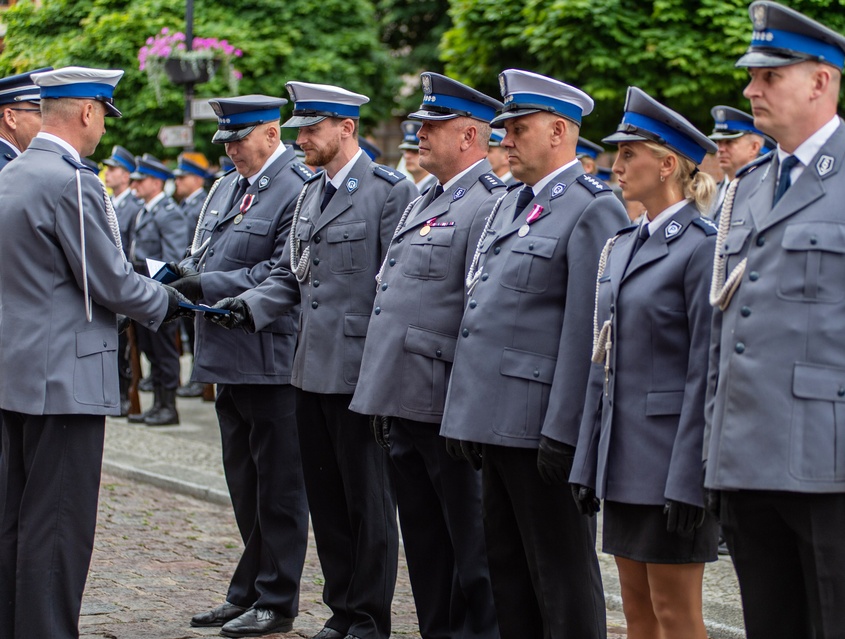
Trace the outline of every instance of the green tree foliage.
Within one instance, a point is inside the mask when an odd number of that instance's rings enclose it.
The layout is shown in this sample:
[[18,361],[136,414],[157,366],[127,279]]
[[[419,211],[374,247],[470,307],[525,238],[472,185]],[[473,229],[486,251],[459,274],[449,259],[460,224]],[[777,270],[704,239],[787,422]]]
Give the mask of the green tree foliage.
[[[523,68],[557,78],[583,88],[597,101],[594,113],[584,120],[584,136],[597,140],[615,130],[620,119],[627,87],[634,84],[689,118],[704,131],[712,130],[711,106],[725,104],[748,110],[748,103],[742,95],[748,73],[733,64],[747,48],[752,30],[745,0],[463,0],[452,0],[451,11],[454,27],[444,35],[442,52],[448,74],[498,97],[497,75],[504,68]],[[784,3],[845,33],[845,14],[842,0],[789,0]]]
[[[243,74],[239,94],[260,93],[289,98],[283,84],[289,80],[336,84],[371,97],[371,102],[362,109],[364,125],[381,119],[390,112],[397,83],[388,49],[380,43],[374,10],[370,0],[195,0],[194,36],[224,38],[245,53],[234,64]],[[72,65],[125,69],[126,73],[115,93],[115,101],[125,118],[106,121],[108,130],[96,154],[99,159],[109,154],[112,144],[122,144],[136,153],[150,152],[162,157],[174,157],[179,149],[163,149],[155,138],[161,125],[181,124],[184,111],[183,88],[166,83],[162,104],[158,104],[144,72],[138,69],[137,53],[140,47],[163,27],[183,31],[185,24],[184,4],[163,0],[44,0],[39,8],[27,0],[10,8],[2,18],[7,27],[4,52],[0,56],[0,75],[16,73],[47,65],[58,67]],[[208,121],[196,123],[196,146],[212,158],[224,153],[223,147],[209,143],[216,125]],[[226,96],[229,90],[222,78],[216,78],[195,88],[197,97]],[[283,137],[295,137],[295,130],[283,130]],[[290,112],[292,104],[283,109],[283,117]]]

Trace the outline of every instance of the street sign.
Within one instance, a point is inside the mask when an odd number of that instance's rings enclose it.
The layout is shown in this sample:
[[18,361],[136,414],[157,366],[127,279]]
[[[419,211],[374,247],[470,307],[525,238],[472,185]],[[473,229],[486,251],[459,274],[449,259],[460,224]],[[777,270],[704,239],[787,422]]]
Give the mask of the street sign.
[[162,145],[166,147],[180,147],[191,146],[193,143],[193,131],[191,126],[187,125],[175,125],[171,126],[162,126],[158,134],[158,138]]
[[191,103],[191,117],[195,120],[215,120],[218,118],[209,104],[209,99],[194,98]]

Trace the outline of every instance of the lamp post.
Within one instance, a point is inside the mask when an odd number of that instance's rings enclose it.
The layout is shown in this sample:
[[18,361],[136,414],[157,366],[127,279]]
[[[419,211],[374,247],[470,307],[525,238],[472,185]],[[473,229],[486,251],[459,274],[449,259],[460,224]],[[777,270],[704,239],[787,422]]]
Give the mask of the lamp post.
[[[185,92],[185,107],[183,123],[191,128],[191,144],[184,148],[187,151],[194,151],[193,141],[194,137],[194,123],[192,117],[192,103],[194,95],[194,82],[189,82],[185,84],[184,94]],[[193,45],[193,33],[194,11],[193,0],[186,0],[186,51],[192,51]]]

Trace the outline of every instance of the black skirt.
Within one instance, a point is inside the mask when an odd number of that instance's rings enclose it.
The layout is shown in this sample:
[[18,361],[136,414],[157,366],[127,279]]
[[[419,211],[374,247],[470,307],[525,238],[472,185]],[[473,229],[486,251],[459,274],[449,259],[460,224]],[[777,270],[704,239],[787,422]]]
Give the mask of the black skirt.
[[670,534],[666,529],[667,516],[663,513],[663,506],[630,504],[605,501],[603,505],[603,522],[602,549],[605,553],[645,563],[676,564],[713,562],[718,559],[718,521],[707,512],[703,524],[689,536],[682,536],[676,532]]

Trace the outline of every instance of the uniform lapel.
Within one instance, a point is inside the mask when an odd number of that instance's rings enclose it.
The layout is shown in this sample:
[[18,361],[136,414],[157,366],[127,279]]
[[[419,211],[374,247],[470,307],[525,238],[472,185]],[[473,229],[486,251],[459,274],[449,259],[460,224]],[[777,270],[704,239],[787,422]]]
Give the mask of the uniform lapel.
[[662,224],[654,235],[649,237],[633,257],[625,270],[622,280],[626,279],[639,269],[664,257],[669,254],[669,243],[682,235],[695,218],[700,217],[698,209],[693,204],[688,204]]
[[[263,194],[262,192],[271,184],[273,180],[287,164],[290,161],[295,157],[295,153],[293,149],[289,147],[265,170],[258,174],[252,184],[248,186],[245,195],[252,195],[251,208],[257,205]],[[242,198],[236,202],[232,201],[238,182],[240,175],[235,172],[236,177],[229,186],[228,201],[230,202],[226,213],[218,223],[219,224],[225,222],[241,213],[241,203],[245,200]]]

